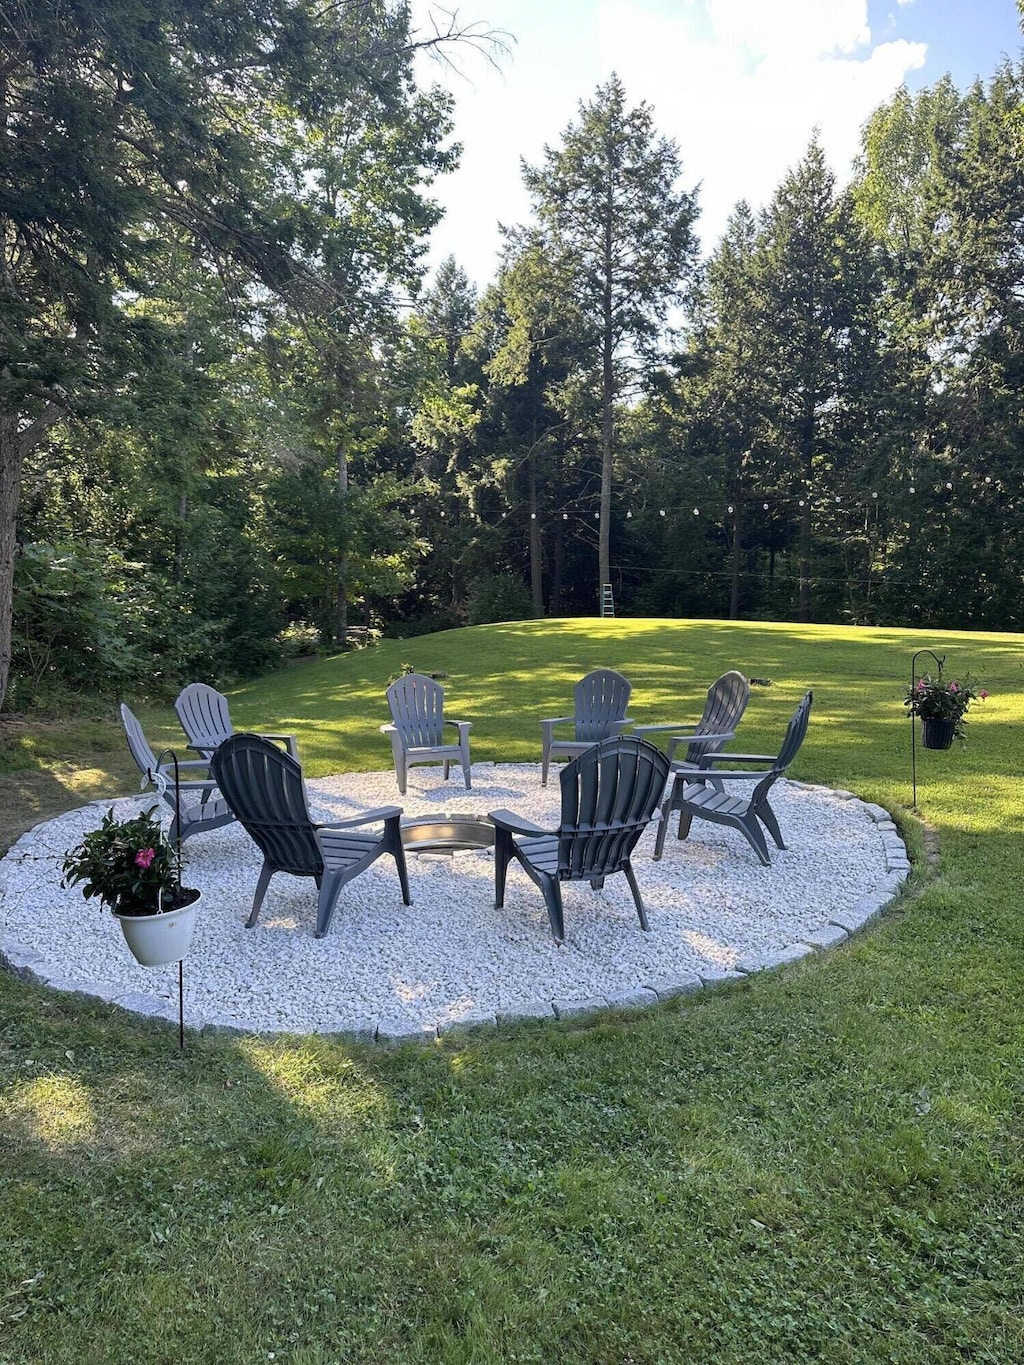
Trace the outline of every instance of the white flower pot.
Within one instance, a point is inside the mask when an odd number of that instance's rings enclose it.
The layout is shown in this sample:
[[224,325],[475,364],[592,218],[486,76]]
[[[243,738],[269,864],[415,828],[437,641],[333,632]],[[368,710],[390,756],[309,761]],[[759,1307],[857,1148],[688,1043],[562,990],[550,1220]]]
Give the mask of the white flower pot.
[[201,896],[190,904],[165,913],[140,916],[123,916],[115,913],[114,917],[120,925],[129,949],[142,966],[159,966],[179,961],[188,953]]

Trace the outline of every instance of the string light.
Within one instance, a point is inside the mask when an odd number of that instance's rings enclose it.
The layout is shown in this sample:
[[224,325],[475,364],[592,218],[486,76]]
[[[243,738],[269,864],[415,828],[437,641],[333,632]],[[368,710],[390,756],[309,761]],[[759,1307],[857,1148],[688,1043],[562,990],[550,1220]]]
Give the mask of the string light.
[[805,500],[800,498],[799,503],[799,505],[802,509],[805,505]]
[[663,519],[666,515],[666,513],[665,509],[659,509],[659,514]]
[[632,519],[633,515],[632,511],[629,509],[626,513],[626,518],[628,519]]
[[530,516],[531,520],[535,520],[537,519],[537,515],[535,512],[531,512]]
[[878,498],[878,493],[876,492],[872,492],[871,496],[873,500],[877,500]]
[[734,506],[730,504],[727,509],[727,510],[729,514],[733,514],[734,510]]
[[769,509],[769,505],[767,502],[763,503],[763,510],[768,511]]
[[951,491],[953,487],[952,482],[947,481],[945,485],[947,491]]
[[700,514],[699,509],[695,507],[693,510],[693,515],[695,516],[699,516]]
[[916,488],[912,485],[911,485],[908,490],[910,494],[914,494],[916,492]]
[[567,513],[563,513],[562,516],[563,521],[567,521],[569,519]]
[[991,476],[985,476],[984,483],[989,486],[992,482]]

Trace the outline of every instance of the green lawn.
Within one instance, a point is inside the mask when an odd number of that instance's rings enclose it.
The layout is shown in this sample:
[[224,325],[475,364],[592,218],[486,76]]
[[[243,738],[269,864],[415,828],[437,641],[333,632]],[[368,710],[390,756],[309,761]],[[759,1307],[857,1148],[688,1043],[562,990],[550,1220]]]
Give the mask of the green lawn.
[[[971,670],[993,694],[972,712],[967,751],[919,752],[919,804],[941,839],[941,865],[879,925],[845,947],[793,968],[641,1014],[537,1025],[388,1051],[324,1041],[192,1038],[180,1057],[172,1035],[108,1008],[67,999],[0,974],[0,1362],[20,1362],[582,1362],[1012,1362],[1024,1359],[1022,1213],[1024,1026],[1024,801],[1024,638],[1008,636],[731,623],[575,620],[485,627],[417,639],[282,672],[231,694],[235,725],[295,730],[309,773],[388,767],[383,686],[405,660],[421,671],[446,670],[450,714],[474,720],[474,759],[539,760],[539,716],[565,713],[573,681],[591,666],[615,666],[632,678],[637,722],[694,716],[707,685],[729,666],[773,682],[753,692],[742,747],[771,746],[804,689],[815,688],[815,715],[794,775],[850,788],[902,815],[910,799],[909,728],[899,705],[914,648],[948,650],[950,671]],[[82,798],[134,788],[112,724],[15,731],[3,749],[0,790],[9,830]],[[177,740],[172,712],[142,712],[153,741]],[[909,822],[910,848],[921,853],[920,827]]]

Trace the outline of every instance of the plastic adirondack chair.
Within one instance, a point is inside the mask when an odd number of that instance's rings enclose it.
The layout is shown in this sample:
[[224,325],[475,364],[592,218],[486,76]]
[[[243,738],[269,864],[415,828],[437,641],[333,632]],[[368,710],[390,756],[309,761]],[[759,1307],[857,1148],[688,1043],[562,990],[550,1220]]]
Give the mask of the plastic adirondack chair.
[[[688,836],[693,818],[697,817],[741,830],[764,866],[771,864],[762,825],[766,828],[779,849],[785,849],[777,818],[768,800],[769,792],[794,759],[805,738],[814,695],[809,690],[794,712],[777,756],[727,753],[709,756],[709,763],[723,762],[771,765],[763,774],[749,771],[709,769],[706,779],[690,770],[677,772],[671,791],[662,808],[662,820],[657,836],[654,859],[662,857],[669,815],[674,809],[680,812],[678,836],[681,840]],[[749,797],[744,798],[727,794],[726,787],[730,781],[760,778]]]
[[[469,747],[469,731],[473,722],[446,720],[443,715],[444,690],[438,682],[424,675],[412,673],[400,677],[388,687],[386,695],[393,722],[380,726],[381,733],[389,735],[392,745],[395,770],[400,794],[406,793],[408,767],[412,764],[442,760],[445,780],[449,775],[451,761],[457,761],[461,765],[466,789],[471,790],[471,771]],[[444,743],[444,726],[456,727],[458,734],[457,742],[449,744]]]
[[[560,757],[576,757],[596,742],[618,735],[630,721],[626,715],[632,684],[621,674],[613,670],[603,669],[590,672],[576,684],[574,691],[574,715],[541,720],[542,734],[542,786],[547,786],[550,759]],[[555,738],[555,727],[564,724],[574,724],[574,739]]]
[[503,906],[507,867],[514,856],[543,893],[554,941],[565,940],[561,882],[588,880],[595,889],[602,888],[605,877],[622,871],[628,880],[642,929],[648,930],[648,920],[630,860],[634,848],[659,805],[669,770],[669,760],[655,745],[632,736],[613,736],[588,747],[561,770],[561,821],[556,830],[545,830],[505,809],[489,812],[496,829],[495,854],[496,907]]
[[[254,928],[270,880],[277,871],[314,878],[319,891],[316,938],[327,932],[341,888],[386,853],[395,858],[404,905],[411,903],[400,825],[401,808],[392,806],[370,810],[357,817],[330,823],[315,823],[310,814],[300,762],[263,736],[238,732],[224,741],[211,759],[211,770],[232,810],[265,857],[246,927]],[[379,834],[360,828],[382,820],[385,829]]]
[[[658,732],[672,732],[666,752],[672,763],[672,773],[707,769],[713,755],[718,754],[724,744],[733,738],[750,699],[750,686],[745,677],[734,670],[723,675],[708,689],[705,709],[697,723],[667,723],[650,726],[635,726],[633,732],[642,738]],[[682,760],[674,760],[676,749],[683,741],[688,746]]]
[[[208,778],[177,780],[177,801],[175,794],[175,767],[173,762],[160,764],[145,736],[140,723],[128,706],[122,702],[120,711],[129,749],[135,762],[148,781],[155,786],[161,799],[173,814],[168,838],[173,842],[180,836],[182,842],[194,834],[217,828],[234,822],[235,816],[223,799],[211,799],[217,784]],[[178,773],[184,770],[209,770],[205,759],[178,760]],[[201,798],[198,804],[185,799],[196,794]],[[180,831],[178,816],[180,808]]]
[[[211,686],[201,683],[192,683],[183,689],[174,703],[179,720],[186,735],[189,747],[208,759],[224,741],[234,733],[226,697]],[[294,735],[264,733],[263,738],[284,744],[289,754],[298,757]]]

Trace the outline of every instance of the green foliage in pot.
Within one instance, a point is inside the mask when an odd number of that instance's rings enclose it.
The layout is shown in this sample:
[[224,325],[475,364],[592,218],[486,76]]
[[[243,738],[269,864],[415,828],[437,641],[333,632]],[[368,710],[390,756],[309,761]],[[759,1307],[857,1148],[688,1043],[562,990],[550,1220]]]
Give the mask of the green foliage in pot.
[[968,673],[961,679],[943,679],[941,673],[936,679],[926,674],[905,691],[904,704],[912,715],[920,716],[922,720],[952,721],[955,727],[954,733],[957,738],[965,739],[965,715],[973,701],[986,699],[989,693],[984,689],[978,690]]
[[117,914],[132,916],[149,915],[177,908],[194,900],[196,893],[182,890],[175,850],[166,838],[153,807],[134,818],[118,821],[112,808],[104,816],[99,827],[85,835],[81,843],[67,853],[64,861],[62,887],[81,885],[85,899],[97,898]]

